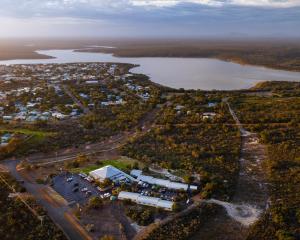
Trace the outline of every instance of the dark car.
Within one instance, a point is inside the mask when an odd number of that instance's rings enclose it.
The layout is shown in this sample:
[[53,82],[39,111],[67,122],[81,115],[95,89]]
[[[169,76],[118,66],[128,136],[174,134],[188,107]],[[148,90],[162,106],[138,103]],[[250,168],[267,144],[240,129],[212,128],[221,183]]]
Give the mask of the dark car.
[[78,192],[79,190],[78,186],[77,188],[76,186],[75,189],[74,187],[72,191],[74,192]]

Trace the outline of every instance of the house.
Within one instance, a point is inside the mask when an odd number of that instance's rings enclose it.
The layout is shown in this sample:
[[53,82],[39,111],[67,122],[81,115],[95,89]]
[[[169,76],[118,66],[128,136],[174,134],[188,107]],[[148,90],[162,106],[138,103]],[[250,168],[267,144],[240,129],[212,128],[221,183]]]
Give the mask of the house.
[[170,201],[163,200],[159,198],[144,196],[138,193],[121,191],[118,196],[118,199],[123,200],[130,200],[139,204],[144,205],[150,206],[158,208],[162,208],[169,211],[172,211],[174,203]]
[[89,99],[89,96],[87,94],[81,93],[80,92],[79,96],[85,99]]
[[100,181],[101,182],[105,180],[105,179],[109,179],[114,182],[131,181],[137,181],[134,178],[118,169],[110,165],[107,165],[107,166],[100,168],[90,172],[89,175],[95,179]]
[[183,109],[185,107],[181,105],[177,105],[174,109],[178,111]]
[[210,102],[206,105],[210,108],[214,107],[218,104],[214,102]]
[[85,82],[86,84],[91,85],[96,85],[100,83],[96,80],[89,80]]
[[203,113],[202,116],[203,119],[213,119],[216,115],[216,113],[212,112],[205,112],[207,113]]
[[26,106],[28,107],[26,108],[32,108],[36,106],[37,104],[38,103],[28,102]]
[[9,121],[13,120],[13,116],[7,115],[6,115],[2,117],[3,119],[3,121]]
[[57,112],[53,112],[52,115],[52,117],[59,119],[64,119],[68,116],[61,113]]
[[10,133],[8,133],[4,134],[1,138],[1,145],[6,145],[10,140],[12,136]]

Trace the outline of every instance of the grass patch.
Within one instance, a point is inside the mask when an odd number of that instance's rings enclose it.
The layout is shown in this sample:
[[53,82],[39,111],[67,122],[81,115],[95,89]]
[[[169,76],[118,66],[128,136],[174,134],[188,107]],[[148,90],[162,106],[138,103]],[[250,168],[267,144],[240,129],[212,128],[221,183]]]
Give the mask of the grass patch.
[[38,131],[34,130],[24,129],[0,129],[0,133],[7,133],[5,132],[14,133],[28,135],[33,135],[33,136],[42,138],[43,137],[52,136],[56,133],[50,132]]
[[70,170],[71,172],[76,173],[82,172],[87,174],[92,171],[107,165],[111,165],[123,171],[129,170],[135,163],[136,162],[138,163],[140,168],[142,168],[144,165],[138,161],[136,160],[124,157],[120,157],[122,158],[117,159],[100,161],[99,164],[90,165],[85,167],[74,168]]

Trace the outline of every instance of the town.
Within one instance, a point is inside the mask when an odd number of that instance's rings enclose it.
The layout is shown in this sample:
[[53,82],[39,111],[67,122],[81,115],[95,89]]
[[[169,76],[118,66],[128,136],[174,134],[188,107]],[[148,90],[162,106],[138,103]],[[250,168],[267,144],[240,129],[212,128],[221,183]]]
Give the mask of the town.
[[47,65],[31,65],[9,66],[1,67],[0,72],[1,88],[6,90],[0,92],[1,104],[0,109],[3,121],[15,121],[31,123],[38,121],[75,119],[91,110],[112,105],[124,105],[128,101],[134,99],[142,101],[148,101],[151,97],[151,90],[150,86],[142,86],[135,83],[131,78],[132,74],[124,73],[129,66],[118,66],[115,64],[85,63],[87,64]]
[[[245,107],[239,100],[249,101],[253,98],[263,98],[273,93],[255,89],[247,91],[193,91],[178,90],[162,86],[152,82],[144,75],[131,73],[130,70],[136,66],[130,64],[104,63],[75,63],[69,64],[8,65],[0,67],[1,109],[0,148],[1,166],[1,178],[6,185],[5,191],[11,204],[18,200],[22,201],[38,222],[45,218],[49,229],[47,234],[56,235],[58,239],[105,239],[162,239],[167,235],[183,240],[187,236],[202,236],[203,219],[213,219],[220,214],[222,207],[227,211],[226,224],[246,228],[259,218],[261,209],[246,205],[229,203],[233,196],[237,196],[236,183],[237,176],[245,176],[247,180],[243,180],[241,188],[251,187],[253,195],[248,200],[254,197],[257,204],[264,206],[267,199],[260,189],[267,185],[261,174],[260,160],[265,158],[262,145],[257,136],[245,130],[239,119],[249,120],[241,112]],[[249,130],[257,131],[261,125],[248,125]],[[260,184],[249,180],[250,175],[258,179]],[[240,163],[241,159],[246,159],[246,165],[241,167]],[[173,231],[181,226],[185,227],[185,231]],[[237,115],[231,105],[240,110]],[[36,210],[39,203],[43,210]],[[58,225],[58,230],[51,221]],[[283,121],[291,121],[285,117]]]

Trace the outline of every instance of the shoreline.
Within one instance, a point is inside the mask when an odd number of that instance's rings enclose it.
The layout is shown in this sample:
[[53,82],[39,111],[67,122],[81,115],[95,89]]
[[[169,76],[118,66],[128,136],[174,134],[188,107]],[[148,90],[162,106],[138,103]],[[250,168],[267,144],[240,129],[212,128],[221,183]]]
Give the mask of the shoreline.
[[[261,84],[265,82],[281,81],[286,82],[296,82],[299,80],[268,80],[264,79],[258,80],[251,85],[239,88],[231,89],[211,89],[180,87],[174,87],[166,85],[153,81],[149,75],[132,71],[133,69],[141,67],[141,64],[131,63],[128,59],[128,62],[117,61],[109,61],[103,60],[102,62],[108,62],[118,64],[126,64],[130,65],[129,72],[135,74],[140,74],[145,76],[153,84],[168,91],[171,90],[178,92],[180,92],[183,90],[188,92],[193,91],[200,90],[206,92],[210,92],[214,91],[219,92],[245,92],[251,91]],[[130,59],[130,58],[134,59],[145,58],[153,59],[157,58],[180,59],[211,59],[228,63],[236,64],[242,66],[252,66],[261,68],[265,69],[273,69],[268,67],[259,65],[247,64],[242,63],[238,61],[232,61],[228,59],[224,59],[215,57],[181,57],[173,56],[171,57],[167,56],[163,57],[153,56],[126,57],[113,52],[112,49],[118,49],[113,47],[105,48],[99,47],[97,48],[88,48],[90,49],[78,48],[73,49],[67,48],[61,48],[53,49],[51,50],[65,50],[70,51],[76,53],[85,53],[106,54],[120,59],[125,58]],[[12,59],[12,61],[17,60],[38,60],[57,59],[57,57],[49,55],[45,52],[52,49],[46,49],[39,48],[38,50],[34,51],[35,55],[34,58],[20,59]],[[81,63],[86,63],[86,60],[82,60],[82,62],[66,62],[66,64]],[[274,68],[273,70],[279,71],[294,72],[298,72]],[[22,65],[22,63],[9,63],[5,64],[2,65]],[[49,63],[44,63],[31,63],[34,64],[47,64]],[[53,62],[48,64],[62,64]],[[30,63],[23,63],[24,64],[32,64]],[[5,61],[11,61],[9,60],[2,60]]]
[[[205,57],[200,55],[198,56],[192,56],[186,55],[188,56],[176,55],[169,56],[167,55],[154,55],[156,56],[151,55],[143,54],[136,56],[137,55],[126,54],[122,55],[117,52],[118,48],[116,47],[112,47],[114,48],[99,49],[101,48],[80,49],[74,50],[74,52],[91,53],[97,53],[110,54],[114,57],[123,58],[172,58],[193,59],[213,59],[222,61],[230,63],[238,64],[244,66],[263,67],[261,68],[276,70],[283,71],[296,72],[300,72],[300,69],[298,70],[286,68],[272,67],[267,65],[261,64],[257,64],[249,63],[240,59],[232,59],[224,57],[212,56],[207,56]],[[116,50],[116,52],[110,51],[104,51],[107,50]]]
[[[294,72],[299,73],[300,69],[292,69],[285,67],[272,66],[265,64],[258,64],[250,63],[243,59],[238,59],[238,57],[214,56],[206,56],[199,54],[194,55],[190,54],[184,55],[175,53],[170,55],[171,54],[147,54],[147,52],[137,54],[131,53],[121,53],[125,50],[118,47],[91,47],[87,48],[83,46],[73,49],[75,48],[61,47],[55,49],[60,50],[73,50],[74,52],[91,53],[97,53],[110,54],[114,57],[123,58],[176,58],[189,59],[187,58],[194,59],[213,59],[222,61],[230,63],[238,64],[244,66],[262,67],[263,68],[275,70],[282,71]],[[0,53],[0,61],[4,61],[19,60],[19,59],[26,60],[36,60],[55,59],[55,57],[48,55],[38,53],[38,51],[45,50],[54,50],[51,48],[44,47],[46,48],[32,49],[28,51],[24,52],[25,51],[15,52],[11,53],[11,56],[1,56],[2,53]]]

